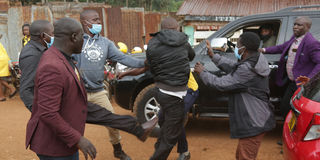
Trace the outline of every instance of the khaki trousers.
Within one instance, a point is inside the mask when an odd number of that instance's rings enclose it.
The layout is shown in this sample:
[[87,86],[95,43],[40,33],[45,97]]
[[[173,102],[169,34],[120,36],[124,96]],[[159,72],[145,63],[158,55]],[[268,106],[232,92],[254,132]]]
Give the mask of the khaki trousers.
[[239,139],[239,140],[236,153],[236,160],[256,160],[256,159],[261,142],[265,134],[266,133],[262,133],[260,134],[252,137],[244,138]]
[[[114,110],[107,96],[107,91],[103,90],[104,91],[94,92],[88,92],[87,94],[88,102],[91,102],[105,108],[113,113],[114,113]],[[110,142],[113,144],[117,144],[120,143],[121,137],[119,131],[119,130],[113,128],[105,127],[108,129],[109,133]]]

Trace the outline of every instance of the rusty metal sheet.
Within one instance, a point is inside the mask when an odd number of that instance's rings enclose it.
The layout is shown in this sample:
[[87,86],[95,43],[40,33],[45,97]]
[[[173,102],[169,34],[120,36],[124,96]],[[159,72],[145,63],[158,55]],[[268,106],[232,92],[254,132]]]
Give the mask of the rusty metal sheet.
[[53,16],[51,11],[49,7],[47,6],[32,6],[31,9],[31,21],[40,20],[46,20],[51,21],[53,20]]
[[[10,56],[16,60],[17,58],[17,54],[20,50],[22,34],[21,27],[24,23],[31,23],[36,20],[43,19],[53,22],[58,19],[65,17],[73,18],[79,20],[80,14],[83,10],[90,9],[96,10],[99,14],[101,18],[101,22],[104,26],[104,29],[101,34],[106,36],[115,43],[122,42],[126,43],[129,49],[131,49],[137,46],[143,48],[143,45],[150,40],[149,33],[157,32],[159,29],[159,25],[161,21],[161,17],[165,16],[168,14],[160,13],[154,13],[150,12],[145,15],[143,8],[112,8],[108,5],[89,3],[75,3],[69,2],[65,3],[59,2],[50,2],[49,4],[43,5],[22,6],[20,5],[10,7],[6,13],[0,13],[0,33],[4,35],[1,41],[8,50]],[[0,0],[0,5],[3,2],[10,2],[7,0]]]
[[144,15],[143,11],[136,10],[115,8],[108,8],[107,11],[107,36],[108,38],[116,43],[121,42],[125,43],[128,47],[128,49],[131,49],[137,46],[142,47],[143,47],[144,27]]
[[109,8],[105,9],[106,11],[106,20],[107,30],[107,35],[108,39],[109,39],[115,42],[115,43],[119,42],[123,42],[126,43],[122,37],[123,33],[122,32],[122,13],[120,8],[116,7],[117,8]]
[[144,17],[143,15],[144,13],[140,11],[134,11],[130,10],[126,11],[122,10],[122,31],[121,36],[128,46],[129,49],[131,49],[137,46],[139,47],[143,47],[144,29],[144,25],[143,21]]
[[22,9],[23,15],[22,13],[23,24],[26,23],[32,24],[31,23],[31,6],[23,6]]
[[6,13],[8,10],[10,6],[9,5],[9,1],[5,0],[0,0],[0,13]]
[[149,44],[148,43],[151,38],[150,33],[154,33],[159,31],[160,29],[160,25],[162,17],[162,15],[158,13],[146,13],[144,19],[145,17],[145,29],[146,33],[145,38],[145,44]]
[[320,4],[320,0],[304,0],[306,1],[298,0],[236,0],[238,1],[232,0],[185,0],[179,9],[176,15],[181,15],[204,16],[244,16],[262,13],[273,12],[278,11],[278,10],[292,6],[305,5],[311,5]]

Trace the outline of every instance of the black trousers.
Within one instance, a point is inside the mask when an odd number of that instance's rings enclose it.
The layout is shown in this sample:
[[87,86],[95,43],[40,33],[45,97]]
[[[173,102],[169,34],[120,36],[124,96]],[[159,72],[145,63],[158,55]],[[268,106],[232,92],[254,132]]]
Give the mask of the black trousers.
[[291,97],[292,97],[294,93],[297,89],[296,83],[293,81],[289,81],[289,82],[284,95],[281,101],[280,107],[280,111],[283,118],[285,119],[287,115],[291,108],[290,103]]
[[[187,120],[186,117],[188,116],[187,114],[190,110],[193,105],[199,94],[199,90],[195,91],[191,90],[193,89],[189,89],[188,88],[187,93],[183,100],[184,100],[184,106],[185,120]],[[177,152],[181,154],[188,151],[188,140],[187,142],[185,127],[183,126],[180,136],[178,137],[177,146]],[[164,117],[161,110],[160,111],[158,115],[159,119],[159,125],[163,125],[162,124],[164,121]],[[184,123],[185,125],[185,122]]]
[[134,117],[127,115],[119,115],[115,114],[104,108],[98,105],[89,102],[88,104],[87,111],[87,116],[86,123],[95,124],[113,128],[121,130],[132,134],[138,137],[142,136],[144,132],[144,130]]
[[183,122],[185,114],[184,109],[184,104],[183,100],[177,97],[169,95],[163,93],[158,90],[156,95],[156,99],[160,105],[161,107],[162,113],[164,117],[162,123],[160,120],[159,124],[161,128],[160,134],[155,145],[155,151],[150,160],[166,160],[175,144],[177,143],[179,136],[180,136],[183,129]]

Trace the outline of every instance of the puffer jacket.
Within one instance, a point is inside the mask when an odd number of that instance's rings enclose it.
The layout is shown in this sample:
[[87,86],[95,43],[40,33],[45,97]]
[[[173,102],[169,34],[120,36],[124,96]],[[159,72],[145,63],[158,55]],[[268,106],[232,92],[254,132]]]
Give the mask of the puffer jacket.
[[154,77],[155,82],[157,87],[165,90],[172,91],[182,91],[187,89],[187,83],[189,78],[189,74],[190,70],[189,61],[192,61],[195,55],[193,50],[188,42],[188,38],[186,34],[173,30],[169,29],[165,29],[151,35],[154,37],[149,41],[148,48],[146,52],[147,60],[150,70]]
[[261,133],[272,130],[275,126],[275,121],[273,111],[273,107],[269,100],[269,93],[268,76],[270,72],[266,58],[261,53],[256,53],[241,61],[236,62],[216,54],[213,56],[212,61],[222,70],[226,71],[229,74],[219,77],[205,71],[200,73],[201,78],[205,84],[213,87],[221,91],[230,91],[231,93],[229,99],[229,110],[231,138],[243,138],[255,136]]

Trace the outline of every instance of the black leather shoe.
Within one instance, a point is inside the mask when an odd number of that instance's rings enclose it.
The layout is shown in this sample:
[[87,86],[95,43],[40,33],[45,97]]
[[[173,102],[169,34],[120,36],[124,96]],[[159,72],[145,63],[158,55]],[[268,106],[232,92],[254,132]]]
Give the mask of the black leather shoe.
[[183,154],[180,154],[178,158],[175,160],[190,160],[191,156],[190,153],[186,155],[187,154],[181,153]]
[[131,160],[131,159],[122,149],[122,147],[120,143],[116,144],[113,145],[114,151],[114,157],[119,158],[121,160]]
[[158,122],[158,117],[157,117],[153,118],[153,119],[142,124],[141,125],[141,126],[144,130],[144,132],[142,136],[138,137],[139,139],[140,140],[144,142],[152,131]]
[[121,160],[131,160],[131,158],[122,150],[120,151],[114,151],[114,157],[119,158]]

